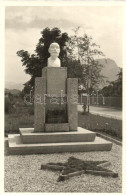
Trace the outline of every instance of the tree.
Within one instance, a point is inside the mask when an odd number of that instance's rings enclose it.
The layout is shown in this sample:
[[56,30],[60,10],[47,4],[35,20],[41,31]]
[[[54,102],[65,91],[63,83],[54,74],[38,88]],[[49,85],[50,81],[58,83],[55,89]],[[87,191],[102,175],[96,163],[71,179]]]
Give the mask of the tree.
[[53,28],[51,31],[49,28],[45,28],[41,33],[41,38],[40,38],[35,50],[35,54],[29,54],[28,51],[21,50],[17,52],[17,55],[22,58],[21,61],[22,61],[22,65],[25,66],[25,73],[31,75],[31,79],[25,85],[25,87],[28,86],[34,87],[34,81],[35,77],[39,77],[41,76],[42,68],[46,66],[47,66],[47,59],[49,56],[48,50],[49,46],[52,42],[56,42],[59,43],[61,51],[60,54],[59,58],[61,59],[61,66],[64,62],[64,60],[67,54],[66,55],[65,45],[69,38],[67,33],[61,33],[60,29],[56,28]]
[[28,90],[34,86],[34,81],[35,77],[39,77],[41,76],[42,68],[46,66],[47,66],[47,60],[49,56],[48,50],[49,46],[52,42],[56,42],[59,43],[61,51],[59,57],[61,61],[61,66],[66,67],[67,67],[68,78],[79,78],[79,84],[83,84],[84,85],[86,89],[92,88],[97,85],[101,81],[102,75],[100,75],[100,70],[101,72],[102,67],[94,58],[94,56],[98,55],[102,55],[102,52],[101,52],[96,49],[91,49],[94,47],[99,47],[94,43],[92,43],[92,38],[87,36],[85,33],[84,36],[80,37],[78,35],[79,26],[76,30],[74,36],[69,37],[67,33],[61,33],[61,30],[56,27],[52,29],[46,28],[41,32],[41,36],[39,40],[37,46],[36,44],[35,54],[29,54],[28,51],[21,50],[17,52],[17,56],[21,57],[22,65],[25,66],[25,72],[30,75],[31,75],[31,79],[26,83],[25,82],[24,92]]
[[92,37],[89,37],[86,33],[82,36],[78,36],[78,34],[80,27],[76,27],[78,28],[74,29],[74,36],[71,36],[69,40],[68,47],[69,56],[73,59],[76,59],[80,63],[83,68],[83,76],[81,80],[81,82],[87,90],[89,93],[89,89],[98,88],[99,83],[104,82],[104,76],[100,74],[103,67],[96,59],[96,57],[100,56],[104,56],[104,54],[98,49],[96,49],[101,47],[92,41]]
[[26,94],[30,94],[30,91],[33,91],[33,86],[31,86],[30,82],[31,80],[27,82],[24,84],[24,87],[22,91],[21,92],[21,96],[23,99]]
[[120,68],[120,70],[118,74],[117,75],[118,79],[117,77],[117,80],[110,82],[110,84],[102,89],[100,92],[101,93],[105,95],[103,96],[110,97],[108,96],[117,97],[122,97],[122,68]]

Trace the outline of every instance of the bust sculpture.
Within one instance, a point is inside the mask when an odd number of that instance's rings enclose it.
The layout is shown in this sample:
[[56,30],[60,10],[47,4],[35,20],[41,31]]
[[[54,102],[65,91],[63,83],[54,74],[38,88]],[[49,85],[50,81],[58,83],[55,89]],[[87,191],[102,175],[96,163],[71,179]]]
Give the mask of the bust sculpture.
[[50,54],[50,58],[49,56],[47,66],[50,67],[61,67],[61,63],[59,58],[58,58],[60,51],[60,47],[58,43],[54,42],[55,43],[50,44],[48,51]]

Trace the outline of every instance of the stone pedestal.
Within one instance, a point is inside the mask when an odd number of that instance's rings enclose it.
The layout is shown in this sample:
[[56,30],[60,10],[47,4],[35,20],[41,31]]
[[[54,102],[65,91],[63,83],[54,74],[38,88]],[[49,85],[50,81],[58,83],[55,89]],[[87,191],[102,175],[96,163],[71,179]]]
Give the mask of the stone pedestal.
[[45,67],[42,72],[42,77],[35,78],[35,95],[34,93],[35,101],[34,105],[35,107],[35,124],[34,128],[26,128],[20,129],[20,135],[9,135],[8,138],[9,148],[10,154],[35,154],[48,153],[71,152],[77,152],[100,151],[109,151],[112,147],[112,143],[103,139],[96,137],[95,133],[85,129],[78,127],[78,115],[77,111],[78,95],[78,80],[74,78],[67,78],[67,69],[65,68]]
[[46,90],[48,95],[54,95],[58,97],[61,97],[61,93],[66,94],[66,86],[67,72],[67,68],[60,67],[56,68],[58,67],[44,67],[42,73],[42,77],[45,77],[46,79],[47,86]]
[[35,132],[43,132],[45,127],[44,128],[45,122],[45,105],[44,100],[45,102],[45,95],[43,94],[46,94],[46,79],[43,77],[39,77],[35,79],[35,92],[34,107],[34,115],[35,127],[34,125],[35,129]]
[[75,131],[77,130],[78,122],[78,115],[77,111],[78,99],[78,79],[73,78],[69,78],[68,80],[67,78],[67,93],[68,101],[67,105],[68,113],[68,120],[70,131]]
[[42,77],[38,78],[35,79],[35,95],[35,99],[37,99],[36,97],[41,96],[42,101],[43,102],[39,104],[39,102],[35,103],[35,132],[42,132],[51,131],[51,126],[53,132],[62,131],[77,131],[77,125],[78,121],[77,116],[78,91],[78,79],[72,78],[67,79],[67,68],[59,67],[44,67],[42,73]]

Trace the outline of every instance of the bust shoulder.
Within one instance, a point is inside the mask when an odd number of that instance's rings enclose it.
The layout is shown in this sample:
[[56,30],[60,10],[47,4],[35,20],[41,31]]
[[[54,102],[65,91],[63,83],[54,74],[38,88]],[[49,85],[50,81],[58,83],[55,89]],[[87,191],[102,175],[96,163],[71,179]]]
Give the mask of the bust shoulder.
[[57,57],[56,59],[52,59],[50,56],[48,59],[48,67],[61,67],[60,59]]

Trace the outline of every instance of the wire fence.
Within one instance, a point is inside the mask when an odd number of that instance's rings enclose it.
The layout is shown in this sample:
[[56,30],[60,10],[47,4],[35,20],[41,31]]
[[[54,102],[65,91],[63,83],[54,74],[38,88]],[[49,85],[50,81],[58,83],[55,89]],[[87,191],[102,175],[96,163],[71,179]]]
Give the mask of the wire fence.
[[97,106],[109,107],[122,108],[122,97],[110,97],[96,96],[98,97],[92,96],[79,96],[78,100],[79,104],[85,104]]

